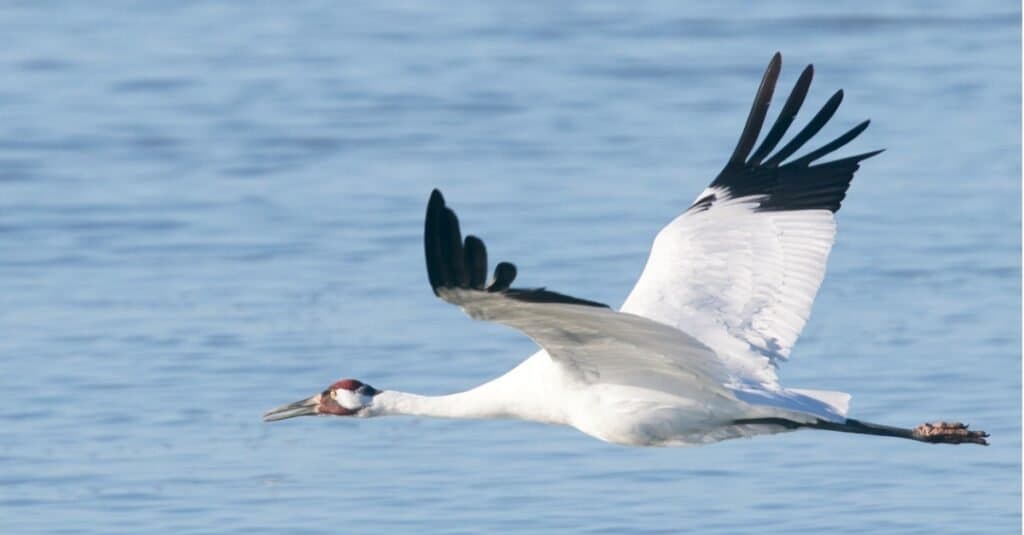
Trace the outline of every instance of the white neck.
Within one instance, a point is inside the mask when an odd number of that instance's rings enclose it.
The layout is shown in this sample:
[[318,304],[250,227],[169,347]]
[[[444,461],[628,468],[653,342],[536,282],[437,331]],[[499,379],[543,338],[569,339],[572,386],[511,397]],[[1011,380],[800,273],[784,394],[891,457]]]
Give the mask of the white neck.
[[508,400],[498,399],[480,394],[476,389],[454,394],[439,396],[428,396],[396,391],[383,391],[374,398],[370,415],[404,415],[449,418],[501,418],[516,417]]
[[505,375],[470,390],[444,396],[427,396],[397,391],[386,390],[374,396],[368,416],[405,415],[450,418],[513,418],[551,423],[566,423],[565,408],[560,398],[552,396],[559,390],[551,388],[550,373],[553,367],[547,354],[533,356]]

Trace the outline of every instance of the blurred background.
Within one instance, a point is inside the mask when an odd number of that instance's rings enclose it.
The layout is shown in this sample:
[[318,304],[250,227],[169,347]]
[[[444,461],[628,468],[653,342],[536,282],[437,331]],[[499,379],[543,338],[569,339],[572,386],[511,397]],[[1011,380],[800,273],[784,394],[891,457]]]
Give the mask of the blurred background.
[[[347,533],[367,530],[406,533],[738,533],[1009,533],[1019,529],[1021,388],[1020,7],[1018,2],[477,2],[10,2],[0,11],[0,279],[0,531],[7,533]],[[427,285],[421,246],[422,217],[430,188],[440,187],[467,227],[486,239],[493,257],[517,262],[522,285],[539,285],[611,304],[621,303],[639,273],[656,230],[686,207],[719,170],[735,144],[763,69],[776,49],[783,52],[782,94],[807,62],[817,71],[800,124],[839,87],[847,98],[822,138],[827,141],[867,117],[873,126],[842,154],[887,148],[861,168],[839,216],[839,236],[813,315],[781,377],[789,385],[853,393],[853,416],[906,427],[937,419],[963,420],[992,433],[992,447],[940,447],[879,438],[805,432],[684,449],[631,449],[605,444],[571,430],[519,422],[301,419],[265,426],[262,411],[312,394],[340,377],[357,377],[378,387],[437,394],[464,389],[504,372],[533,351],[532,343],[511,330],[470,320],[433,297]]]

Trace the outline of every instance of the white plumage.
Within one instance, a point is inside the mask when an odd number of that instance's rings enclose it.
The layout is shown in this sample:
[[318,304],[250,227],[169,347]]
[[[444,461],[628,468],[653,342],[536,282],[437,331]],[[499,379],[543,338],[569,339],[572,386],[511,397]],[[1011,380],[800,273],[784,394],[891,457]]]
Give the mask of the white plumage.
[[500,262],[487,286],[487,252],[482,240],[471,235],[463,239],[458,219],[437,190],[430,196],[425,225],[425,249],[429,279],[436,294],[476,319],[496,322],[518,329],[534,340],[542,349],[506,374],[469,391],[445,396],[426,396],[376,389],[354,379],[341,380],[319,394],[267,413],[267,421],[312,414],[371,417],[396,414],[467,418],[510,417],[571,426],[605,441],[628,445],[681,445],[808,428],[898,437],[937,443],[985,443],[986,434],[956,423],[925,424],[912,430],[872,424],[846,418],[849,394],[784,388],[778,382],[774,367],[787,358],[807,320],[824,275],[836,228],[834,216],[860,163],[880,150],[822,163],[814,162],[852,141],[868,126],[867,121],[803,157],[790,158],[826,124],[842,101],[842,91],[835,93],[812,119],[780,149],[775,150],[806,98],[813,73],[811,66],[802,72],[772,128],[755,150],[782,63],[777,53],[766,71],[738,145],[721,173],[693,204],[658,233],[642,275],[618,312],[601,304],[542,289],[510,288],[517,271],[512,264]]
[[715,342],[725,337],[744,342],[755,354],[734,356],[757,363],[750,377],[768,381],[774,380],[774,374],[763,356],[772,361],[786,358],[808,318],[813,301],[824,276],[826,263],[835,233],[833,213],[827,210],[808,210],[793,212],[756,212],[756,196],[722,201],[707,210],[683,213],[658,234],[643,274],[623,306],[623,311],[636,313],[686,330],[712,347],[728,353],[730,347]]

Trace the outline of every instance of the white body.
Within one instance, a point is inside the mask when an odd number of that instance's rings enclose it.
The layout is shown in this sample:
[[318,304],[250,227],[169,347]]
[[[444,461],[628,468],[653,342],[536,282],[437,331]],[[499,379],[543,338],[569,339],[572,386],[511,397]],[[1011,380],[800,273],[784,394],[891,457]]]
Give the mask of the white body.
[[745,437],[785,431],[783,427],[767,425],[731,425],[731,421],[745,418],[780,417],[798,421],[811,421],[818,417],[842,423],[849,395],[839,393],[814,393],[805,391],[754,389],[744,390],[712,389],[696,384],[679,384],[678,393],[672,393],[636,386],[581,382],[541,349],[504,375],[471,390],[446,396],[424,396],[394,391],[384,391],[375,398],[365,416],[406,415],[457,418],[511,418],[571,426],[598,439],[616,444],[638,446],[672,446],[705,444],[731,438]]

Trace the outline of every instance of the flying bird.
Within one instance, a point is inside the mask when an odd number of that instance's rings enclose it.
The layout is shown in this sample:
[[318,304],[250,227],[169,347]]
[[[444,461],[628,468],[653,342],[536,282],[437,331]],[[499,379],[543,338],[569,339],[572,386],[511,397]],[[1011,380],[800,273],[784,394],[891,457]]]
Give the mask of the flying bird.
[[512,287],[517,271],[512,263],[498,262],[489,281],[487,251],[481,238],[462,235],[456,214],[436,189],[430,196],[426,213],[424,243],[429,283],[438,298],[462,308],[471,318],[500,323],[524,332],[541,348],[508,373],[467,391],[438,397],[378,389],[356,379],[342,379],[312,397],[266,412],[266,422],[312,414],[361,417],[408,415],[456,418],[512,418],[571,426],[602,441],[631,446],[700,445],[733,438],[811,429],[903,438],[930,443],[987,445],[988,434],[959,423],[936,422],[906,429],[847,418],[848,393],[788,388],[779,384],[775,368],[786,359],[806,322],[823,277],[836,226],[834,217],[860,164],[881,150],[820,162],[822,158],[853,141],[870,123],[865,121],[821,147],[794,158],[833,116],[844,96],[836,91],[802,129],[776,150],[805,100],[814,73],[811,65],[803,70],[773,125],[755,149],[781,69],[781,55],[776,53],[767,67],[737,145],[720,173],[690,206],[657,234],[643,273],[618,312],[604,304],[540,288]]

